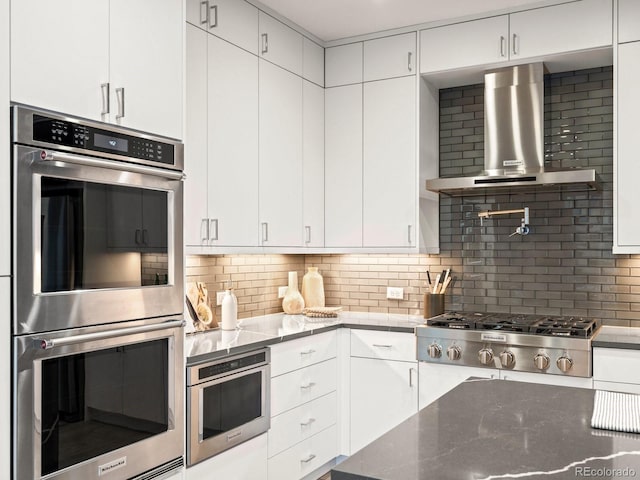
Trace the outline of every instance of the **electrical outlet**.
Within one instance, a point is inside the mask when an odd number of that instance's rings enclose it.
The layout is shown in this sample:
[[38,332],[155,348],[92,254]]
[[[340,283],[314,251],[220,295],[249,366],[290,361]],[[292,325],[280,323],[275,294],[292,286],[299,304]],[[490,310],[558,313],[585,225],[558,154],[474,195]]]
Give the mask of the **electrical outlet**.
[[282,287],[278,287],[278,298],[284,298],[285,294],[286,296],[287,286],[280,286]]
[[222,304],[223,299],[226,292],[224,291],[218,291],[220,292],[216,292],[216,305],[219,306]]
[[387,287],[387,299],[391,299],[402,300],[404,292],[402,287]]

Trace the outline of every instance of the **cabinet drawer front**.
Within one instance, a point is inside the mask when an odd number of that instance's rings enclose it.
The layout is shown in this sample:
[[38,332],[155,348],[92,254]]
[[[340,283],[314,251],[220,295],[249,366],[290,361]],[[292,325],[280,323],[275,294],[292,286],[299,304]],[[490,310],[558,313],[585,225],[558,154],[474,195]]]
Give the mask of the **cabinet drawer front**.
[[338,453],[337,444],[337,430],[335,425],[309,438],[289,449],[269,459],[268,464],[268,476],[269,480],[298,480],[321,466],[336,457]]
[[416,361],[416,340],[415,335],[410,333],[394,332],[368,331],[366,330],[351,330],[351,356],[371,358],[376,358],[392,360]]
[[316,434],[335,424],[337,416],[337,395],[335,391],[329,394],[302,405],[272,418],[269,433],[269,457],[274,456],[291,447],[303,440]]
[[612,382],[600,381],[593,381],[593,388],[597,390],[603,390],[626,393],[640,394],[640,385],[634,384]]
[[271,346],[271,376],[273,377],[323,361],[336,357],[337,351],[336,331],[333,331]]
[[640,351],[636,350],[619,349],[611,348],[593,348],[593,377],[594,381],[616,382],[621,383],[636,384],[640,385]]
[[277,377],[271,380],[271,415],[275,416],[286,411],[336,390],[337,384],[337,362],[335,358],[327,361]]

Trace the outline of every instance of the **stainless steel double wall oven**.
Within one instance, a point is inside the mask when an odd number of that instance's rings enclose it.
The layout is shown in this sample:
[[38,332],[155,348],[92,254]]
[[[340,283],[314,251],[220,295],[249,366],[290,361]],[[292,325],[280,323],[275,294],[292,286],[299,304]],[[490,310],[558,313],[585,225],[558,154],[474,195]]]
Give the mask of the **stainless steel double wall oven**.
[[127,129],[14,104],[12,108],[13,290],[13,479],[91,479],[156,478],[184,463],[183,277],[182,220],[183,196],[183,147],[180,142]]

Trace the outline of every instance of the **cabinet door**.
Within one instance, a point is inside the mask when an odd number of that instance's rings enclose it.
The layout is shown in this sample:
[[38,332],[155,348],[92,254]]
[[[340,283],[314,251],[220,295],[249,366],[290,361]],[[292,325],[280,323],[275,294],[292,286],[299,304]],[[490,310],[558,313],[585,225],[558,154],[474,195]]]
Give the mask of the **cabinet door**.
[[583,0],[578,2],[574,2],[510,14],[510,58],[515,59],[548,55],[612,45],[612,0]]
[[618,41],[620,43],[640,40],[640,3],[636,0],[618,0]]
[[331,87],[359,83],[363,81],[363,45],[361,41],[356,43],[328,48],[325,51],[325,87]]
[[351,452],[354,453],[400,423],[407,418],[418,411],[418,381],[417,362],[405,362],[351,357],[351,405],[350,410],[351,432]]
[[368,247],[416,247],[416,194],[417,189],[416,172],[417,168],[416,145],[416,85],[415,76],[406,77],[368,83],[364,84],[364,126],[363,225],[363,246]]
[[368,41],[364,42],[364,81],[378,80],[409,75],[414,75],[416,72],[416,35],[414,32],[405,34],[392,36]]
[[640,79],[640,42],[623,44],[618,46],[617,85],[617,167],[614,171],[616,187],[614,190],[616,198],[614,217],[614,253],[640,253],[640,224],[637,220],[637,208],[640,203],[640,191],[636,180],[640,177],[640,164],[637,160],[636,138],[637,134],[637,113],[640,108],[640,91],[637,86]]
[[324,65],[325,61],[324,48],[305,37],[303,39],[303,78],[304,78],[322,87],[324,86]]
[[208,245],[208,221],[207,198],[209,190],[208,185],[208,140],[207,136],[208,126],[208,114],[207,97],[208,93],[207,50],[208,34],[192,25],[186,24],[186,92],[185,159],[184,168],[186,176],[184,188],[184,240],[186,246]]
[[[11,99],[18,102],[101,121],[103,105],[101,84],[109,82],[109,0],[99,0],[88,2],[81,0],[62,0],[54,2],[47,0],[11,0]],[[45,35],[36,35],[37,29],[44,29]]]
[[110,0],[110,61],[111,99],[111,121],[123,125],[141,130],[180,139],[183,135],[183,5],[181,0],[167,0],[160,2],[132,2],[128,0]]
[[126,187],[114,187],[107,192],[107,220],[108,224],[107,237],[107,246],[110,248],[131,251],[137,251],[141,249],[143,245],[142,232],[143,218],[142,220],[142,196],[140,190]]
[[302,75],[303,55],[303,37],[299,33],[260,10],[259,15],[260,47],[260,56],[265,59],[285,69],[298,75]]
[[186,18],[188,22],[257,55],[258,51],[258,9],[252,5],[243,0],[186,0]]
[[455,387],[470,377],[489,378],[499,378],[499,370],[491,368],[467,367],[452,365],[442,365],[423,362],[419,362],[419,383],[420,387],[419,400],[419,408],[421,409],[430,404]]
[[[11,275],[10,259],[11,255],[11,196],[10,183],[11,179],[9,134],[10,130],[10,115],[8,114],[10,106],[10,72],[9,68],[10,56],[10,49],[9,0],[0,0],[0,65],[6,66],[0,70],[0,108],[5,114],[0,116],[0,132],[4,132],[0,137],[0,151],[5,153],[0,158],[0,238],[4,239],[0,251],[0,276]],[[3,312],[9,317],[9,312]]]
[[508,57],[508,45],[509,23],[507,15],[493,17],[423,30],[420,33],[420,73],[427,73],[506,61]]
[[304,245],[310,247],[324,247],[324,89],[306,80],[303,83],[303,210]]
[[262,246],[302,246],[302,216],[302,78],[264,60],[260,60],[259,87],[259,134],[260,184],[259,191]]
[[362,247],[362,241],[362,88],[362,84],[325,89],[325,247]]
[[168,200],[166,192],[161,192],[150,190],[144,190],[142,193],[142,241],[146,249],[166,252],[168,244]]
[[210,221],[210,245],[254,246],[258,244],[258,65],[257,57],[214,36],[209,36],[208,43],[208,184],[208,209]]

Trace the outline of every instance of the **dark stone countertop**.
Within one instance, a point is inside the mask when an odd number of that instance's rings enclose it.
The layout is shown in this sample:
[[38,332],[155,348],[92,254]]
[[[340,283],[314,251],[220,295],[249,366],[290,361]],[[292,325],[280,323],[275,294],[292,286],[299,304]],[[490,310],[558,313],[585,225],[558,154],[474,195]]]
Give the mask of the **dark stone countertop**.
[[244,352],[290,340],[341,328],[362,329],[413,333],[416,326],[424,323],[424,319],[419,316],[348,312],[340,312],[338,318],[323,318],[310,319],[303,315],[272,314],[240,320],[236,329],[231,331],[214,330],[189,334],[185,338],[185,354],[188,366],[233,354]]
[[469,379],[332,469],[331,480],[490,480],[524,478],[528,480],[573,479],[585,477],[604,479],[640,477],[640,435],[592,429],[590,425],[595,390],[543,385],[500,380]]
[[632,327],[602,326],[598,331],[592,340],[592,347],[599,347],[610,348],[631,349],[640,350],[640,328]]

